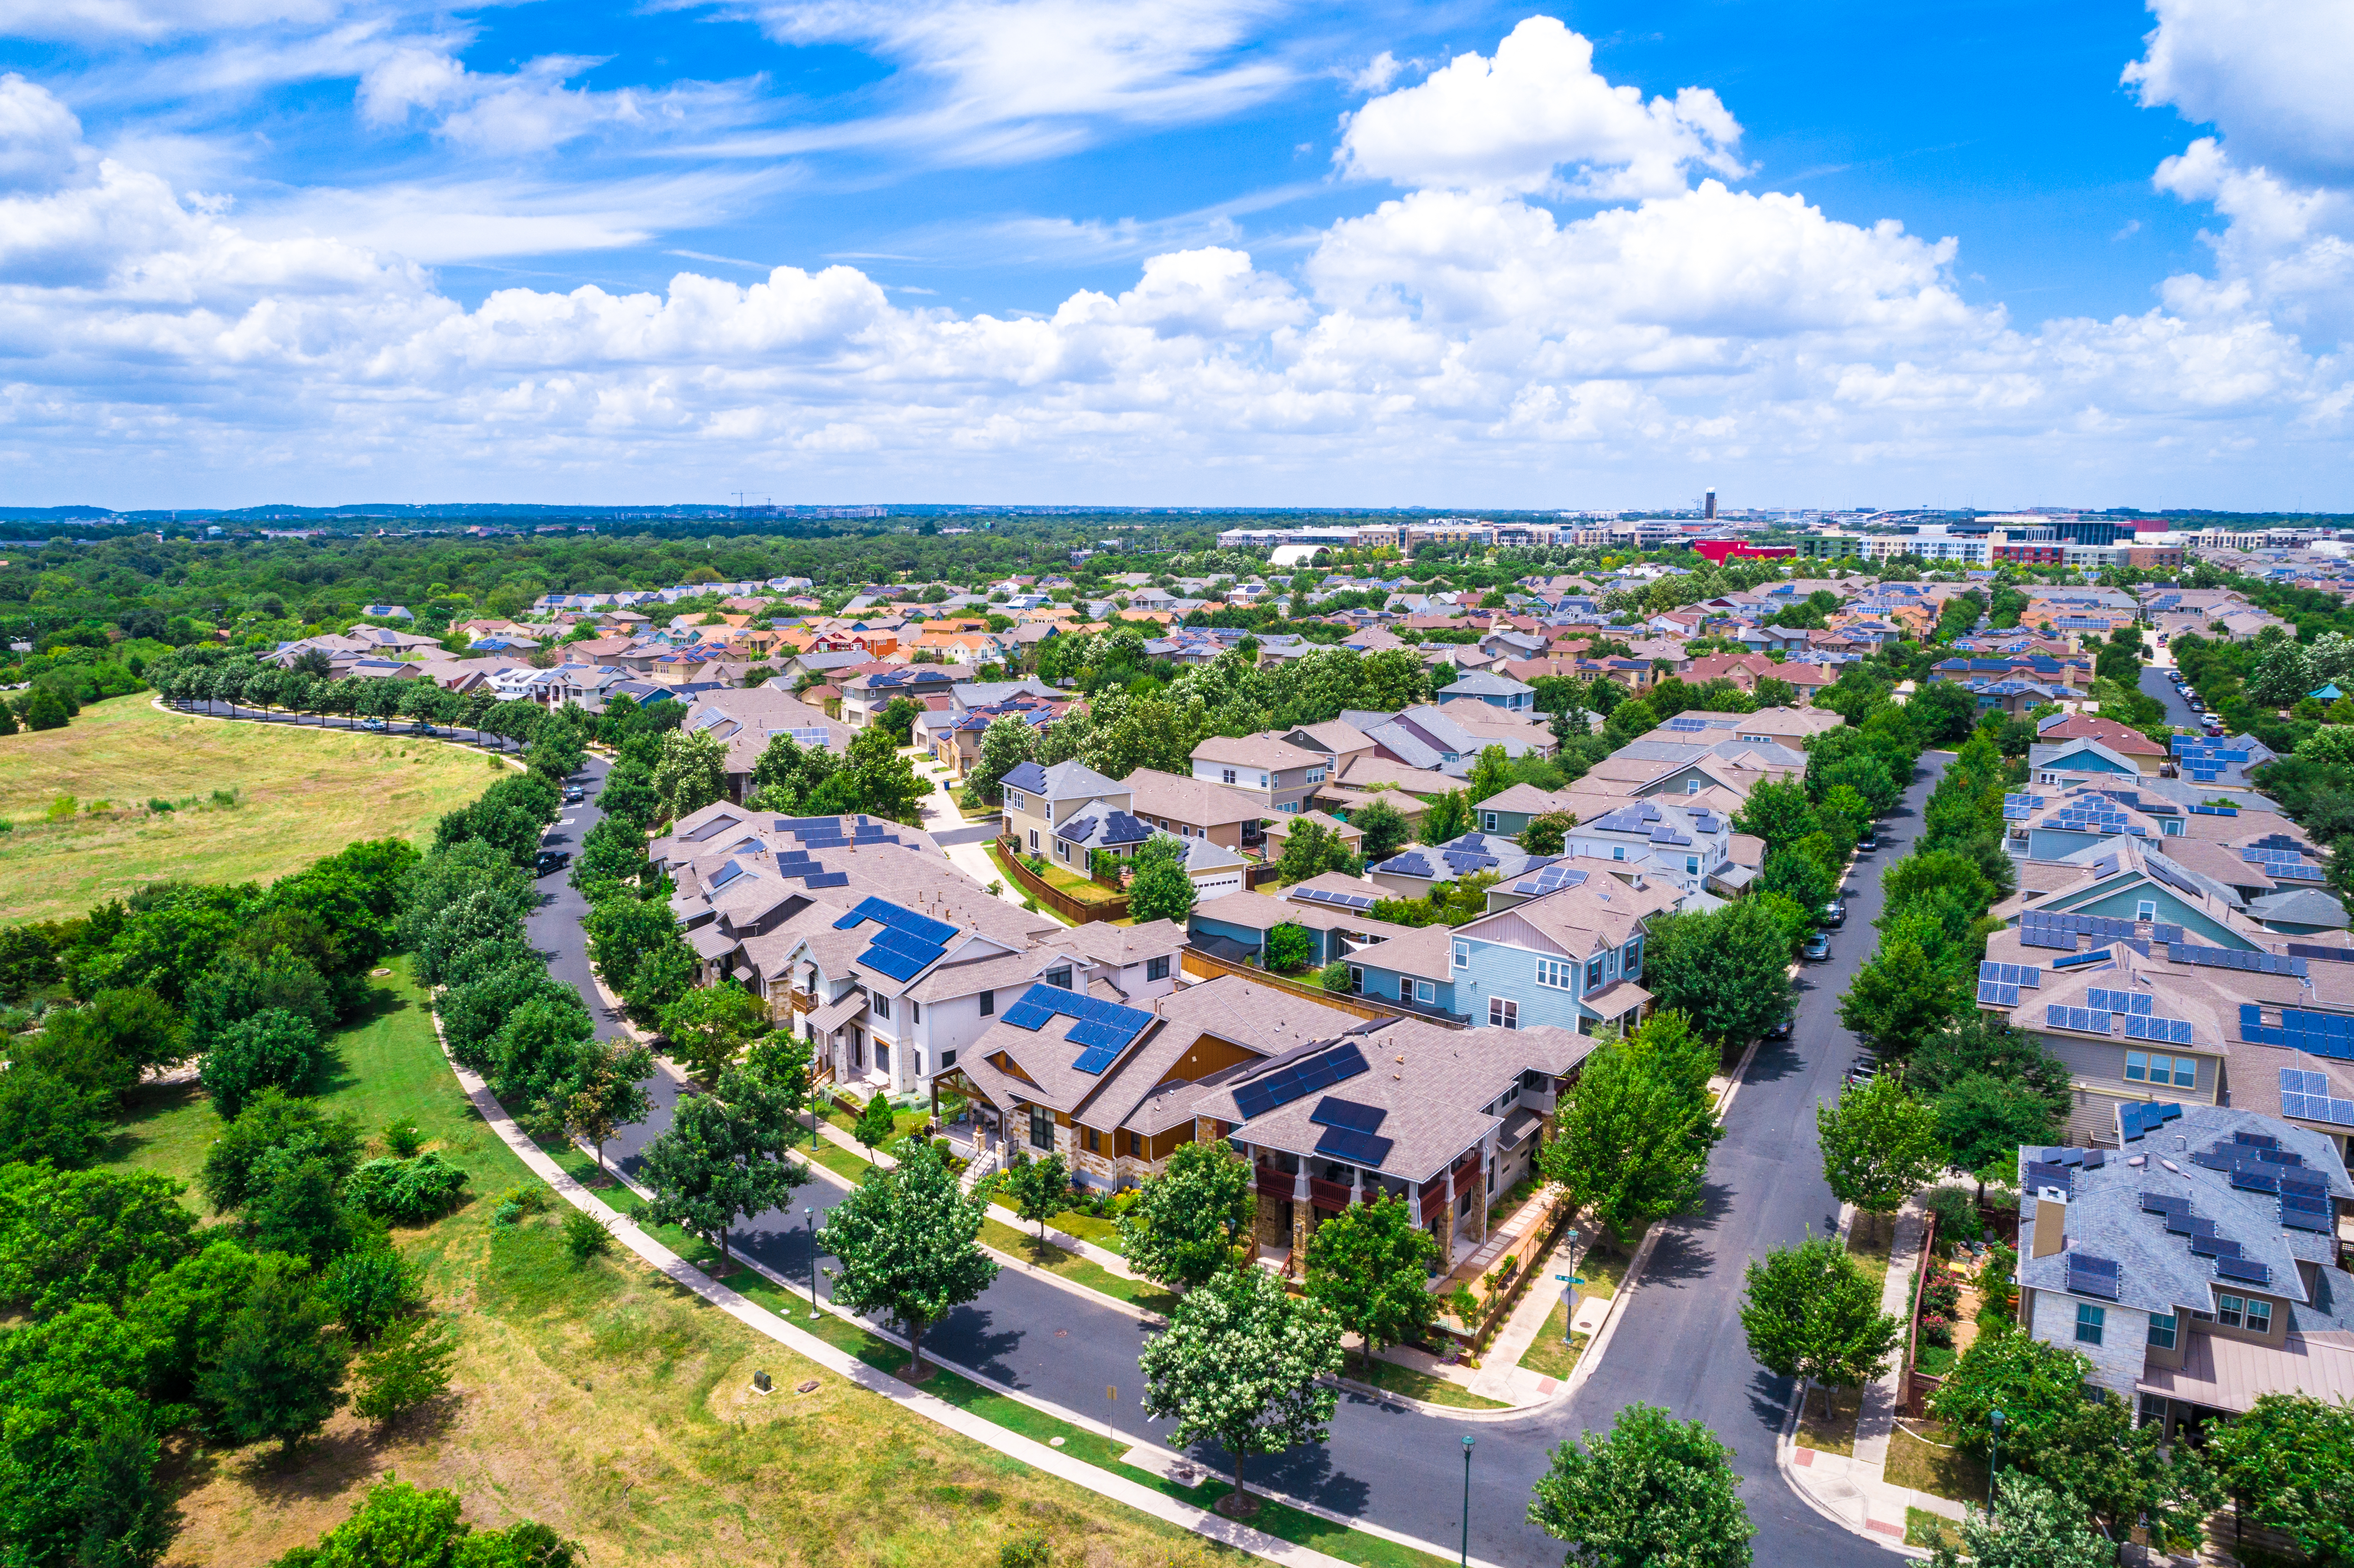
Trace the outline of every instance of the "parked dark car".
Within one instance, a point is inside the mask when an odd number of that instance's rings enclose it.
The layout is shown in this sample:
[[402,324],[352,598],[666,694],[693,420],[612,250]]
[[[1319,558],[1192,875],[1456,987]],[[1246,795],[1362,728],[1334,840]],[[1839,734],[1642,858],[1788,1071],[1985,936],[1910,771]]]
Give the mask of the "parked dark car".
[[1867,830],[1858,840],[1855,847],[1858,853],[1867,854],[1874,853],[1880,847],[1876,832]]
[[542,850],[536,857],[535,875],[546,876],[562,869],[567,865],[571,857],[569,852],[559,850]]
[[1765,1032],[1764,1038],[1774,1039],[1787,1039],[1793,1032],[1795,1021],[1794,1015],[1786,1015],[1779,1022],[1768,1027]]
[[1821,924],[1829,927],[1837,928],[1842,927],[1847,916],[1847,910],[1844,902],[1835,901],[1824,906],[1820,916]]

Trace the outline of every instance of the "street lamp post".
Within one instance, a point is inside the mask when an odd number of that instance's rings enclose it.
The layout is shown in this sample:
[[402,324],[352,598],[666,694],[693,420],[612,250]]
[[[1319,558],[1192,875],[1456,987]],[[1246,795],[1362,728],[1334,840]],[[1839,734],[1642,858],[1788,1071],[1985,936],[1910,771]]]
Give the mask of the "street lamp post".
[[1989,1414],[1991,1436],[1988,1510],[1990,1518],[1994,1512],[1995,1478],[1999,1464],[1999,1436],[2006,1419],[2005,1414],[2000,1408],[1994,1408]]
[[813,1206],[804,1206],[805,1226],[809,1248],[811,1306],[809,1319],[815,1321],[820,1316],[818,1301],[818,1269],[814,1238]]
[[1463,1515],[1459,1563],[1468,1568],[1468,1548],[1470,1467],[1474,1438],[1467,1434],[1462,1440],[1465,1467],[1464,1474]]

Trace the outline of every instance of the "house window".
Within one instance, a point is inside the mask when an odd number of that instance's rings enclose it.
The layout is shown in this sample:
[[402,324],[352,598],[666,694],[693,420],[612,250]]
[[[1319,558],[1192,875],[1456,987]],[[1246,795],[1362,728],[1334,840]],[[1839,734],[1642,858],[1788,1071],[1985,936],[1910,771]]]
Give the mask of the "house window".
[[994,990],[987,990],[980,993],[979,1003],[980,1015],[984,1017],[992,1016],[994,1012]]
[[2074,1338],[2078,1342],[2097,1346],[2102,1343],[2105,1315],[2105,1308],[2087,1303],[2079,1303],[2077,1307]]
[[877,1071],[887,1075],[891,1070],[891,1050],[888,1044],[878,1038],[874,1041],[875,1065]]
[[1416,998],[1417,1001],[1426,1004],[1435,1004],[1435,983],[1427,980],[1416,980]]
[[890,999],[877,992],[870,992],[870,1005],[875,1018],[888,1020],[892,1017]]
[[1597,957],[1589,960],[1585,967],[1585,990],[1590,992],[1602,985],[1605,976],[1605,966],[1602,959]]
[[1030,1140],[1033,1147],[1042,1150],[1052,1150],[1055,1142],[1055,1119],[1052,1112],[1043,1107],[1034,1106],[1029,1107]]
[[1039,834],[1037,830],[1034,828],[1028,831],[1029,850],[1034,853],[1039,846]]
[[1540,986],[1566,990],[1574,987],[1575,968],[1563,959],[1539,959],[1536,964],[1536,981]]
[[1470,959],[1469,942],[1458,940],[1453,943],[1453,967],[1458,969],[1468,969]]
[[2221,1326],[2245,1329],[2251,1332],[2268,1333],[2272,1310],[2271,1304],[2263,1300],[2220,1293],[2217,1297],[2216,1321]]
[[1068,991],[1073,989],[1073,972],[1070,967],[1064,967],[1047,971],[1044,978],[1045,982],[1049,985]]
[[1056,842],[1058,856],[1067,863],[1070,859],[1071,845],[1066,841],[1062,841],[1058,839]]
[[1286,813],[1297,813],[1300,808],[1299,802],[1285,802],[1279,806],[1279,810]]
[[1623,976],[1630,980],[1639,976],[1642,965],[1642,939],[1639,936],[1628,945],[1622,955],[1621,970]]
[[1687,856],[1686,861],[1686,869],[1687,874],[1696,876],[1700,871],[1700,859],[1695,856]]
[[957,1057],[957,1051],[949,1051],[942,1054],[939,1061],[938,1071],[945,1072],[953,1067]]
[[1327,775],[1325,768],[1310,768],[1307,772],[1305,781],[1309,784],[1317,784],[1324,781]]
[[1258,777],[1258,786],[1262,789],[1268,788],[1270,782],[1268,774],[1261,773]]
[[2177,1342],[2178,1320],[2172,1314],[2163,1315],[2152,1314],[2148,1319],[2148,1345],[2154,1349],[2173,1350]]
[[1613,845],[1612,857],[1614,861],[1623,862],[1626,858],[1626,850],[1624,845]]
[[2157,917],[2157,903],[2153,900],[2139,900],[2137,906],[2137,919],[2145,922],[2154,922]]
[[1349,980],[1349,991],[1351,994],[1363,994],[1364,981],[1364,969],[1359,966],[1350,966],[1348,970]]
[[1101,1153],[1098,1130],[1088,1128],[1086,1131],[1086,1143],[1088,1153]]
[[1024,799],[1020,791],[1009,789],[1004,791],[1004,797],[1006,803],[1011,810],[1026,810]]
[[1696,778],[1685,780],[1684,792],[1688,795],[1695,795],[1700,791],[1702,781]]
[[1497,832],[1499,825],[1497,813],[1492,811],[1483,812],[1483,823],[1484,831],[1490,832]]
[[1168,979],[1170,972],[1170,959],[1165,956],[1148,959],[1146,966],[1146,977],[1148,981],[1156,981]]
[[1490,998],[1489,1011],[1489,1022],[1491,1027],[1517,1030],[1517,1002],[1500,998]]
[[921,1014],[920,1004],[912,999],[908,999],[909,1022],[918,1024],[921,1021]]
[[1236,771],[1232,768],[1224,768],[1222,772],[1221,782],[1227,785],[1234,785],[1236,781]]
[[2247,1299],[2245,1307],[2246,1319],[2245,1326],[2251,1332],[2268,1333],[2272,1313],[2271,1304],[2263,1300],[2252,1298]]

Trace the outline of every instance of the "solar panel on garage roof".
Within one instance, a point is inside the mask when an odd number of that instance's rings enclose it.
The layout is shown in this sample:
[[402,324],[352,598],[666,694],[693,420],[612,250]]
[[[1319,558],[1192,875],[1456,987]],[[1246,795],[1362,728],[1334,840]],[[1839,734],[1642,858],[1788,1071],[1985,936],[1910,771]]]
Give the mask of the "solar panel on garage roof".
[[2291,1209],[2285,1204],[2280,1216],[2283,1226],[2313,1233],[2328,1234],[2334,1231],[2334,1221],[2327,1213]]

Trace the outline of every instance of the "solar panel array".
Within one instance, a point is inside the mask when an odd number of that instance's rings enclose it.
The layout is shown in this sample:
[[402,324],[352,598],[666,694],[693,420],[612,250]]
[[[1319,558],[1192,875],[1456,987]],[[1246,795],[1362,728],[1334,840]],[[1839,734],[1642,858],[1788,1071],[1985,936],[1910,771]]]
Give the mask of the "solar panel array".
[[2109,1300],[2117,1300],[2119,1293],[2119,1268],[2115,1261],[2073,1250],[2067,1255],[2066,1287],[2071,1293],[2092,1296]]
[[2112,1015],[2109,1012],[2052,1004],[2047,1006],[2046,1027],[2063,1028],[2075,1032],[2106,1034],[2111,1028]]
[[822,726],[792,727],[786,732],[797,745],[822,749],[827,746],[830,733]]
[[2238,813],[2238,808],[2232,806],[2221,806],[2202,804],[2191,804],[2185,809],[2190,813],[2232,818],[2235,818]]
[[1269,1072],[1235,1087],[1235,1096],[1238,1110],[1246,1120],[1253,1119],[1302,1097],[1365,1073],[1369,1067],[1357,1044],[1351,1040]]
[[1308,888],[1293,888],[1287,896],[1294,900],[1359,911],[1370,910],[1377,900],[1372,895],[1332,890]]
[[1073,1065],[1076,1070],[1097,1075],[1108,1068],[1125,1047],[1152,1021],[1151,1013],[1083,996],[1057,986],[1034,982],[1004,1015],[1003,1022],[1035,1033],[1057,1014],[1076,1021],[1065,1033],[1067,1042],[1084,1048]]
[[2285,945],[2286,952],[2298,959],[2334,962],[2354,962],[2354,948],[2329,946],[2320,944],[2290,942]]
[[1672,733],[1697,733],[1706,731],[1710,726],[1705,721],[1689,717],[1678,716],[1669,720],[1665,727]]
[[2159,1043],[2185,1045],[2193,1044],[2195,1032],[2190,1021],[2158,1016],[2144,1016],[2137,1014],[2126,1017],[2125,1033],[2127,1038]]
[[1981,1004],[1990,1004],[2005,1008],[2014,1008],[2020,1004],[2020,989],[2019,985],[1982,980],[1978,984],[1976,1001]]
[[1515,883],[1511,891],[1517,894],[1532,896],[1547,894],[1563,888],[1581,885],[1589,877],[1587,872],[1559,865],[1547,865],[1532,876]]
[[2004,815],[2007,820],[2023,821],[2046,804],[2046,796],[2030,793],[2009,793],[2003,797]]
[[2200,966],[2305,978],[2307,970],[2304,958],[2175,942],[2169,944],[2168,956],[2171,961]]
[[2073,950],[2076,936],[2087,936],[2098,942],[2136,937],[2137,933],[2137,922],[2121,917],[2069,914],[2031,910],[2021,913],[2020,929],[2025,945]]
[[2030,1190],[2040,1192],[2047,1188],[2057,1188],[2073,1197],[2073,1173],[2070,1166],[2049,1160],[2030,1160],[2026,1168],[2026,1182]]
[[1384,1162],[1394,1141],[1377,1134],[1388,1112],[1383,1108],[1329,1096],[1320,1100],[1310,1114],[1310,1122],[1324,1128],[1316,1147],[1316,1152],[1339,1158],[1359,1165],[1376,1169]]
[[2136,1141],[2172,1120],[2179,1119],[2182,1114],[2182,1106],[2170,1102],[2127,1103],[2120,1107],[2119,1114],[2122,1141]]
[[2053,970],[2080,969],[2091,966],[2102,966],[2113,961],[2115,956],[2111,948],[2100,948],[2083,952],[2054,959],[2049,966]]
[[2288,1047],[2326,1058],[2354,1060],[2354,1018],[2284,1007],[2281,1026],[2263,1025],[2259,1004],[2243,1003],[2240,1009],[2242,1039],[2253,1044]]
[[2242,861],[2259,865],[2267,875],[2276,880],[2320,882],[2325,878],[2322,866],[2297,851],[2253,847],[2241,850]]
[[2094,987],[2087,991],[2088,1006],[2115,1012],[2148,1015],[2153,1010],[2155,996],[2149,993]]
[[2033,989],[2040,988],[2040,969],[2033,966],[2024,966],[1987,960],[1979,965],[1979,979],[1981,982],[1991,981]]
[[2241,1257],[2219,1257],[2216,1262],[2215,1272],[2219,1277],[2258,1286],[2264,1286],[2269,1284],[2269,1268],[2265,1265]]
[[2354,1099],[2332,1096],[2332,1086],[2326,1075],[2318,1071],[2287,1068],[2279,1070],[2284,1117],[2339,1126],[2354,1127]]
[[851,929],[871,921],[885,928],[870,937],[870,945],[857,957],[857,963],[905,983],[944,955],[946,942],[956,934],[956,927],[903,908],[880,898],[869,896],[833,924],[835,929]]

